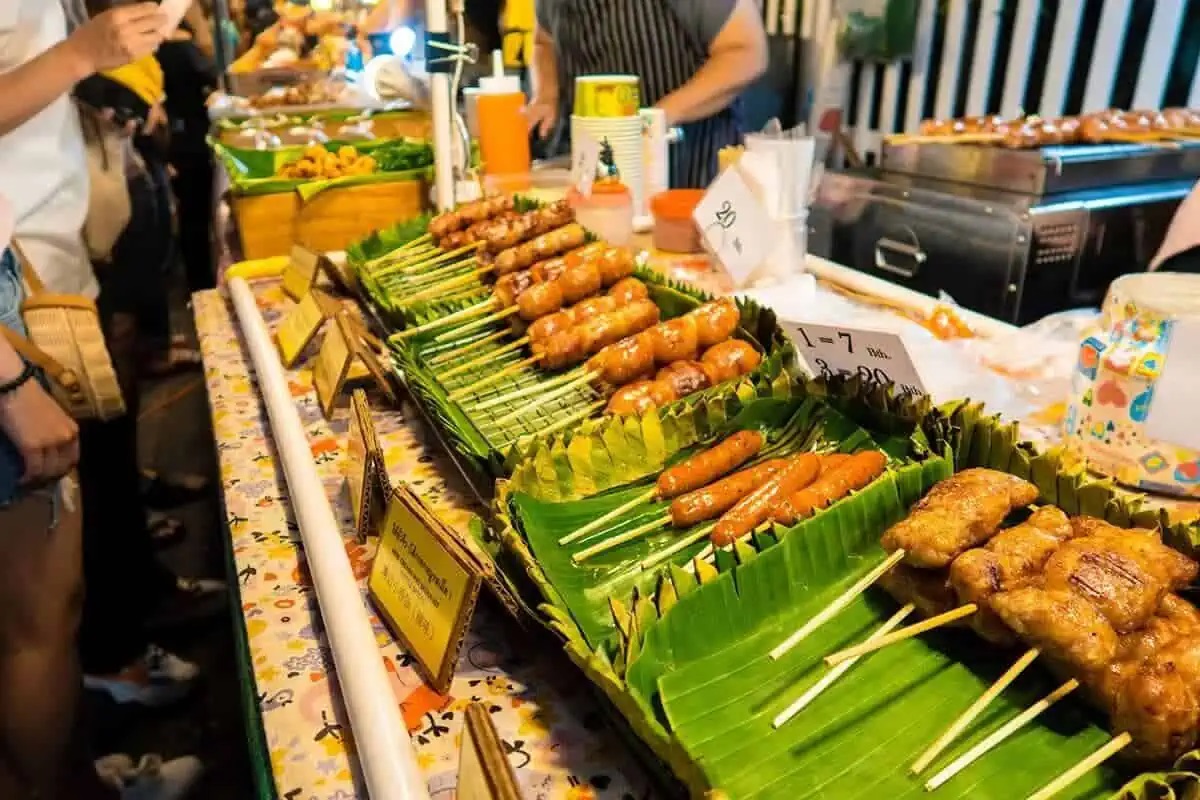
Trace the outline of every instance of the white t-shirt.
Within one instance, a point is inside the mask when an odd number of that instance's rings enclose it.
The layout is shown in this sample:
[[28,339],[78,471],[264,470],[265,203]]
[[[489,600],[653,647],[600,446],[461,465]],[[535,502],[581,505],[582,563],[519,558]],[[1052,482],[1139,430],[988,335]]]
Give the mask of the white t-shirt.
[[[56,293],[81,294],[94,299],[99,289],[81,236],[88,205],[88,175],[84,145],[78,114],[70,99],[64,95],[26,123],[0,138],[0,189],[12,202],[16,221],[15,236],[48,289]],[[0,72],[10,72],[66,38],[66,18],[57,0],[0,0]]]

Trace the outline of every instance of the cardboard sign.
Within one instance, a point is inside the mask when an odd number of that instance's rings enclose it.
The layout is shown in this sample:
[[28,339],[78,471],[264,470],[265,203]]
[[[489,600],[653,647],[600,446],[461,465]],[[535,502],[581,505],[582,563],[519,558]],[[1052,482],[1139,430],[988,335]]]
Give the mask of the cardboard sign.
[[298,300],[310,292],[315,285],[319,270],[320,258],[318,254],[299,244],[292,246],[289,263],[282,276],[282,285],[285,293],[293,299]]
[[1145,430],[1148,438],[1195,450],[1200,450],[1200,426],[1195,425],[1195,407],[1200,366],[1200,319],[1181,318],[1169,321],[1169,336],[1160,374],[1152,386],[1152,399],[1146,413]]
[[722,172],[711,185],[693,213],[693,218],[702,233],[705,243],[738,285],[744,284],[769,255],[774,242],[772,223],[760,201],[735,164]]
[[486,706],[474,701],[465,709],[465,722],[460,749],[460,761],[455,790],[456,800],[520,800],[521,796],[513,769]]
[[319,289],[308,292],[276,328],[275,336],[280,352],[281,360],[285,368],[291,368],[320,329],[331,312],[328,305]]
[[450,685],[455,665],[487,570],[406,485],[394,487],[385,515],[378,548],[368,580],[369,595],[384,620],[414,658],[433,689],[444,694]]
[[335,324],[328,327],[313,369],[313,380],[322,412],[328,418],[332,416],[336,400],[344,385],[354,356],[352,343],[353,339],[344,315],[340,314],[335,317]]
[[345,251],[321,254],[318,258],[318,271],[324,273],[332,285],[340,291],[351,296],[358,296],[358,285],[357,278],[350,266]]
[[383,394],[387,401],[393,406],[398,405],[399,401],[391,375],[384,367],[380,361],[376,351],[367,341],[359,340],[356,351],[358,358],[357,364],[361,363],[364,367],[366,372]]
[[898,335],[885,332],[807,323],[780,322],[813,375],[827,378],[835,375],[858,376],[865,382],[882,385],[893,384],[898,392],[915,396],[927,393],[909,353]]
[[370,408],[365,392],[357,390],[352,393],[350,424],[347,443],[346,478],[357,537],[361,543],[376,531],[383,518],[385,497],[382,486],[387,484],[385,460],[375,430]]

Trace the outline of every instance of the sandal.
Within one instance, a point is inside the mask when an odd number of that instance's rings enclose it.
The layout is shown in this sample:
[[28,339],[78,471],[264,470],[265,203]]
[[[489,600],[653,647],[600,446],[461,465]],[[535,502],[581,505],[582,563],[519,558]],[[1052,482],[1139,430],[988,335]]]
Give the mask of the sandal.
[[145,504],[152,509],[166,509],[173,508],[205,498],[211,484],[206,476],[194,474],[177,474],[166,476],[152,470],[143,470],[142,475],[143,482],[142,493]]
[[162,516],[151,520],[148,527],[148,532],[153,543],[158,546],[163,547],[174,544],[181,540],[186,532],[186,528],[180,520],[167,516]]

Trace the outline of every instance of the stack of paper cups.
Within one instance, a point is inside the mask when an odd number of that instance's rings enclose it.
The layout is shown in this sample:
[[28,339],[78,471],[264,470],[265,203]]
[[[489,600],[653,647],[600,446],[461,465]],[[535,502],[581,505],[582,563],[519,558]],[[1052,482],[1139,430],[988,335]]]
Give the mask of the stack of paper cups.
[[[669,153],[668,146],[669,134],[664,110],[649,107],[639,112],[644,122],[643,161],[645,192],[646,201],[669,188]],[[636,213],[643,214],[649,212],[647,207]]]
[[600,144],[607,142],[612,148],[615,164],[620,174],[622,182],[628,187],[633,197],[635,215],[645,214],[647,200],[644,181],[643,122],[641,115],[634,114],[630,116],[614,117],[587,117],[571,115],[571,136],[573,150],[589,138]]
[[648,201],[645,183],[643,132],[644,123],[640,113],[640,79],[635,75],[584,75],[576,78],[573,112],[571,120],[572,155],[577,157],[579,144],[589,139],[602,144],[607,141],[612,149],[616,166],[623,182],[629,189],[633,198],[635,216],[645,214]]

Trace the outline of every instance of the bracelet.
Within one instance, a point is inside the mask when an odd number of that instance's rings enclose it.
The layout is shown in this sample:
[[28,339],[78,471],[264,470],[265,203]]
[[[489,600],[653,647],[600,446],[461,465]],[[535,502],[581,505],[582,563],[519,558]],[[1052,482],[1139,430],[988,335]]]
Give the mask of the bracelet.
[[14,392],[34,377],[36,372],[34,365],[28,362],[24,362],[24,368],[15,378],[8,382],[0,383],[0,396],[8,395]]

